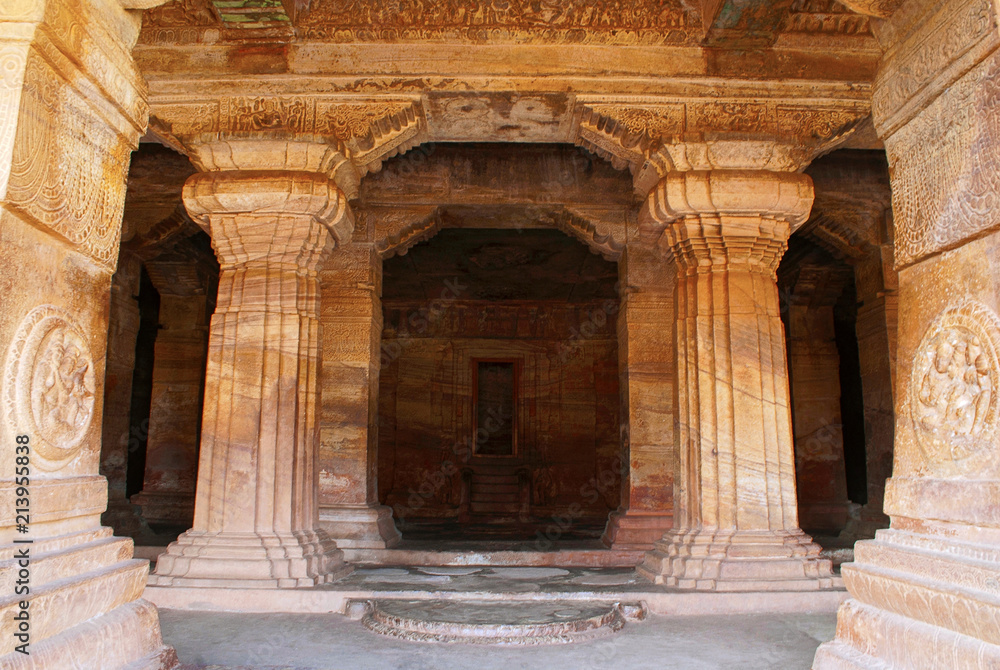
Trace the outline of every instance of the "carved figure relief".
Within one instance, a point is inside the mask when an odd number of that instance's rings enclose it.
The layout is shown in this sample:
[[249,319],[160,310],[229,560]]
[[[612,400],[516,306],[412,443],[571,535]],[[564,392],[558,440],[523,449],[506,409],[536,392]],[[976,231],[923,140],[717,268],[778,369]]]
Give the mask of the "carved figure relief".
[[1000,367],[998,359],[1000,320],[987,306],[970,302],[961,307],[948,309],[939,316],[925,335],[918,348],[911,375],[910,397],[911,415],[915,431],[928,463],[936,474],[945,476],[957,474],[981,474],[995,460],[994,449],[998,412],[997,386]]
[[3,390],[6,422],[12,433],[30,433],[42,468],[52,470],[62,467],[77,454],[91,425],[95,407],[95,375],[93,357],[85,334],[68,313],[53,305],[43,305],[31,311],[24,319],[14,338],[6,360]]

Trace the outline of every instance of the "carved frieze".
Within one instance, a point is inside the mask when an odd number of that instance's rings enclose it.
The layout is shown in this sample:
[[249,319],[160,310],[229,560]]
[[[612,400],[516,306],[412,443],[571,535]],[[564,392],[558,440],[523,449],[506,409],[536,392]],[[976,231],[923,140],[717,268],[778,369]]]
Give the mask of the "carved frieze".
[[34,309],[24,318],[13,339],[6,358],[3,382],[4,419],[11,434],[30,434],[38,466],[46,470],[58,470],[78,454],[91,426],[95,408],[95,376],[93,356],[85,333],[68,312],[51,305],[44,305]]
[[497,3],[484,0],[411,3],[404,7],[391,0],[315,0],[298,29],[306,38],[341,42],[412,41],[459,39],[481,42],[500,40],[515,40],[519,42],[547,42],[639,45],[686,44],[696,42],[702,28],[698,5],[680,0],[641,0],[637,2],[595,4],[586,0],[537,3]]
[[[872,95],[872,112],[875,125],[881,137],[890,135],[922,109],[923,105],[949,86],[973,64],[1000,41],[992,0],[953,0],[937,9],[941,19],[929,20],[925,16],[914,27],[888,25],[887,31],[894,29],[909,32],[908,36],[885,57],[876,80]],[[953,63],[963,59],[970,61],[967,67],[951,67]]]
[[930,470],[938,476],[972,475],[986,477],[999,471],[996,437],[1000,403],[997,396],[997,387],[1000,376],[1000,318],[988,307],[972,300],[962,305],[945,309],[932,324],[917,347],[911,371],[909,401],[913,429]]
[[6,142],[13,141],[6,199],[13,207],[71,243],[100,264],[110,268],[116,261],[126,186],[126,178],[133,138],[125,136],[95,118],[94,112],[80,94],[66,85],[40,56],[31,52],[27,58],[18,123],[3,123],[4,127],[17,126],[14,138],[2,138]]

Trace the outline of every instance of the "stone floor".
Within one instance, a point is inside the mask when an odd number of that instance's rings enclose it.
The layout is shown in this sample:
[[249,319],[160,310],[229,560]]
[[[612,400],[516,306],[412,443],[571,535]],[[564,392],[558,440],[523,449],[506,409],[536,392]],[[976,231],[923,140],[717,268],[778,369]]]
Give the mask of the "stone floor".
[[519,648],[409,642],[381,636],[365,629],[359,621],[332,614],[257,614],[160,610],[164,640],[175,647],[187,670],[220,669],[315,670],[483,670],[554,669],[591,670],[610,668],[707,670],[711,669],[768,670],[807,670],[818,645],[834,636],[836,614],[761,614],[732,616],[648,617],[645,621],[632,623],[613,636],[573,644]]

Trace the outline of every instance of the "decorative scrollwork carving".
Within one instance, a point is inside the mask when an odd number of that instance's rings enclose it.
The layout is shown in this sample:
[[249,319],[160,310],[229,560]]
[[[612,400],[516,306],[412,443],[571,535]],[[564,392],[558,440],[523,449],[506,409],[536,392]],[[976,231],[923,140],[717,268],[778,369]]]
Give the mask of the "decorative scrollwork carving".
[[8,428],[15,433],[30,433],[40,468],[51,470],[59,469],[77,455],[91,426],[95,408],[95,375],[93,358],[86,334],[66,311],[51,305],[44,305],[34,309],[24,318],[9,348],[5,367],[3,397]]
[[1000,403],[997,396],[998,377],[1000,373],[1000,318],[985,305],[970,301],[963,305],[947,309],[934,321],[918,346],[911,373],[909,398],[913,427],[928,464],[934,473],[943,476],[985,474],[987,469],[997,470],[995,440]]

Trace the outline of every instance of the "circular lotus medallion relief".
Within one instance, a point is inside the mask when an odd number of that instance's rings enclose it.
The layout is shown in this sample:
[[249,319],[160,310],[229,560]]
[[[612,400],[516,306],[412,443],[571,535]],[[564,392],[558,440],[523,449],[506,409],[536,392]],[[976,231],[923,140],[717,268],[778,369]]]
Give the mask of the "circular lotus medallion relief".
[[91,425],[95,406],[95,380],[93,359],[86,336],[68,313],[54,306],[46,305],[32,310],[25,318],[18,330],[8,353],[4,378],[4,401],[7,421],[12,433],[29,433],[39,467],[50,469],[61,467],[77,454]]
[[1000,319],[986,306],[971,302],[959,307],[946,309],[931,325],[917,349],[910,380],[910,409],[916,436],[928,463],[934,473],[942,476],[969,475],[984,475],[997,468],[995,443],[1000,406],[997,395],[998,377],[1000,369],[998,338],[1000,334]]

